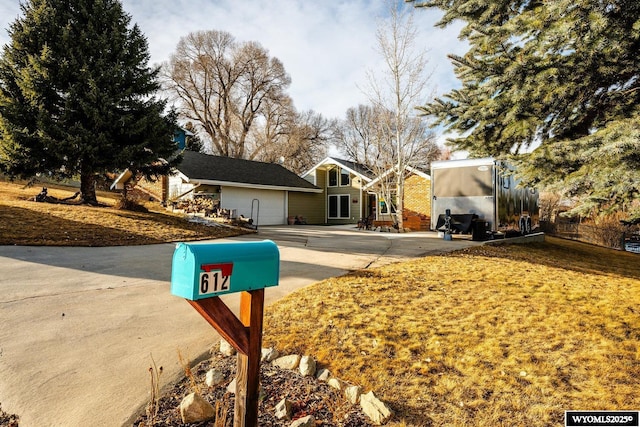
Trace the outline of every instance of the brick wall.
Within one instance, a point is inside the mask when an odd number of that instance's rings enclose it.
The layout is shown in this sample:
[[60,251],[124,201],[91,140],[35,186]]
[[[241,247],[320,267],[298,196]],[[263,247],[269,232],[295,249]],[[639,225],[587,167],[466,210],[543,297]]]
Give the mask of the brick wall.
[[430,180],[421,177],[417,175],[411,175],[405,180],[404,187],[404,196],[403,217],[404,227],[414,230],[428,231],[430,226],[431,198],[431,185]]
[[163,201],[163,185],[164,177],[159,177],[155,182],[142,178],[138,181],[136,187],[148,194],[158,201]]

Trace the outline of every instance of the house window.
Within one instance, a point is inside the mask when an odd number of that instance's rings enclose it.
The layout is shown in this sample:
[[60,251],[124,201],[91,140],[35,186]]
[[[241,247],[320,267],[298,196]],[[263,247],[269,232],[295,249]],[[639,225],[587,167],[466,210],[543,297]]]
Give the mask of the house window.
[[388,214],[389,212],[389,208],[391,209],[391,213],[395,213],[396,211],[395,207],[396,205],[396,193],[392,192],[390,196],[391,196],[390,204],[387,203],[386,199],[381,198],[380,201],[380,213],[383,214]]
[[328,186],[330,187],[334,187],[338,185],[338,170],[337,168],[333,168],[328,171]]
[[341,168],[333,168],[328,171],[328,187],[345,186],[350,186],[350,175],[349,171]]
[[345,170],[346,169],[341,169],[340,180],[340,185],[343,186],[349,186],[350,184],[350,175],[349,171]]
[[346,219],[350,218],[350,195],[328,195],[329,207],[329,213],[328,217],[331,219]]

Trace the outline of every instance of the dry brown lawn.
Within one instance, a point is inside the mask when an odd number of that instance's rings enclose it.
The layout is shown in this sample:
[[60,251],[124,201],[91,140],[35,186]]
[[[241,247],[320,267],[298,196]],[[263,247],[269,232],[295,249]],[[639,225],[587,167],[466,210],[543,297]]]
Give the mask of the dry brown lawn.
[[[311,354],[340,378],[373,391],[391,405],[396,414],[392,426],[562,426],[564,410],[639,410],[640,402],[640,256],[547,237],[545,244],[518,246],[485,246],[441,256],[432,256],[323,281],[299,291],[266,308],[264,345],[275,345],[280,351]],[[54,205],[29,201],[41,188],[0,182],[0,244],[59,245],[82,245],[93,246],[152,243],[210,238],[242,231],[197,225],[163,211],[146,214],[85,206]],[[56,197],[70,197],[74,189],[60,188],[49,192]],[[115,201],[107,194],[101,194],[101,201],[111,206]]]
[[[213,227],[188,222],[183,216],[170,213],[157,204],[146,204],[150,212],[146,213],[121,210],[113,208],[119,198],[117,194],[106,192],[98,192],[98,200],[107,207],[95,207],[84,205],[38,203],[33,200],[43,186],[27,186],[23,183],[12,183],[0,180],[0,245],[46,245],[69,246],[105,246],[134,245],[219,238],[247,233],[248,231],[233,227]],[[58,198],[70,197],[76,192],[75,188],[45,184],[49,195]]]
[[265,321],[265,343],[286,351],[313,354],[338,377],[373,391],[397,412],[392,425],[441,426],[563,426],[564,410],[639,410],[640,401],[640,256],[551,238],[545,244],[480,247],[446,255],[428,257],[323,281],[293,294],[267,309]]

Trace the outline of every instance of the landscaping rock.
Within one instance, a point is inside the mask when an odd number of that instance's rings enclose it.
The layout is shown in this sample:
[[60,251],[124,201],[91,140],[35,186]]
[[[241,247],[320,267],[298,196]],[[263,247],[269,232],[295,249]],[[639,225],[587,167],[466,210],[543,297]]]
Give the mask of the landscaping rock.
[[215,417],[215,410],[211,404],[195,393],[191,393],[184,398],[180,404],[180,412],[183,423],[187,424],[190,423],[195,423],[209,420]]
[[274,360],[279,356],[279,352],[275,349],[272,347],[270,348],[262,348],[261,351],[261,362],[270,362]]
[[292,422],[289,427],[314,427],[315,425],[315,419],[312,414]]
[[325,381],[326,382],[331,377],[331,373],[328,369],[324,368],[317,371],[316,378],[321,381]]
[[299,370],[302,376],[314,376],[316,371],[316,363],[313,357],[309,356],[302,356],[299,363]]
[[335,378],[330,378],[327,383],[328,383],[328,385],[338,390],[342,390],[342,383],[339,379]]
[[298,368],[301,358],[299,355],[289,355],[285,356],[275,359],[273,362],[274,365],[283,369],[287,369],[292,370]]
[[235,395],[236,391],[236,378],[234,378],[229,384],[227,387],[227,391],[231,394]]
[[347,399],[353,404],[357,404],[359,402],[362,391],[361,387],[356,385],[352,386],[349,386],[344,389],[344,394]]
[[361,407],[364,413],[371,421],[374,425],[383,425],[388,422],[392,415],[391,411],[385,403],[381,401],[374,395],[373,390],[368,393],[361,395],[360,400]]
[[[283,426],[290,427],[291,423],[300,417],[312,414],[317,427],[323,425],[334,427],[343,426],[373,426],[358,404],[350,404],[344,394],[311,376],[303,377],[297,369],[282,369],[271,363],[265,363],[261,367],[259,398],[259,415],[258,426]],[[236,375],[237,361],[235,357],[223,357],[218,350],[220,343],[216,342],[214,356],[204,360],[192,369],[196,384],[202,384],[200,396],[215,406],[220,403],[217,414],[221,415],[220,409],[226,408],[226,420],[232,419],[236,382],[232,381]],[[160,401],[156,425],[170,426],[195,425],[213,425],[211,420],[193,424],[184,424],[178,405],[183,397],[192,392],[193,380],[184,376]],[[291,418],[279,420],[275,415],[275,405],[286,396],[291,402]],[[212,387],[204,386],[207,372],[214,369],[223,372],[227,378],[222,384]],[[147,425],[152,421],[142,413],[132,425]],[[336,379],[339,388],[352,385]],[[331,378],[328,372],[319,372]],[[286,409],[287,404],[280,404]]]
[[290,420],[292,415],[292,403],[286,399],[282,399],[275,407],[275,416],[280,420]]
[[222,339],[220,341],[220,353],[226,356],[232,356],[236,354],[236,352],[235,348],[230,345],[226,340]]
[[211,387],[219,385],[223,383],[226,379],[223,373],[216,369],[210,369],[206,374],[205,380],[205,384],[209,387]]

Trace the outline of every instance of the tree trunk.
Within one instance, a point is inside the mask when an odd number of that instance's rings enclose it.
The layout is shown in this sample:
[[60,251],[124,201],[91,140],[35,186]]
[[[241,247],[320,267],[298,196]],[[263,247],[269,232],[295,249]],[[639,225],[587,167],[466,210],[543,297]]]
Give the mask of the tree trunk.
[[397,182],[396,208],[396,214],[398,229],[399,233],[404,231],[404,221],[403,217],[404,203],[404,173],[398,173]]
[[82,202],[86,204],[94,205],[98,205],[98,203],[95,188],[95,175],[92,173],[81,173],[81,183],[80,187]]

